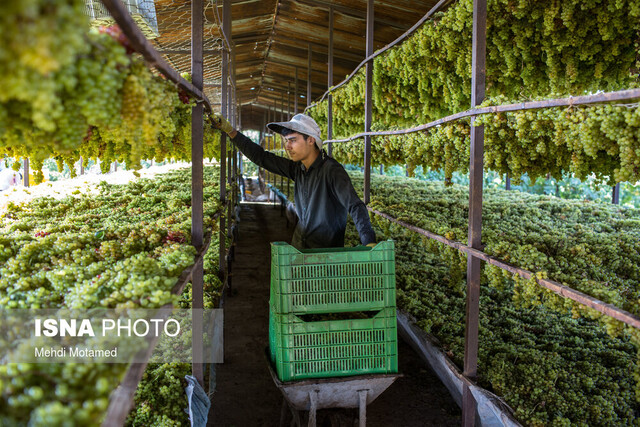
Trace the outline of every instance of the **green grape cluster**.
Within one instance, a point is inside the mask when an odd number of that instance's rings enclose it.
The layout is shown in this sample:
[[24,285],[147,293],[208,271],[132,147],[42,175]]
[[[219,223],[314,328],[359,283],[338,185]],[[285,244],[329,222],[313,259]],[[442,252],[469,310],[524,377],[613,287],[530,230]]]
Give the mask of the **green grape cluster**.
[[[167,303],[189,307],[190,303],[186,296],[173,295],[172,290],[183,270],[194,262],[195,249],[188,243],[191,226],[191,172],[185,169],[123,185],[98,184],[99,194],[77,196],[64,199],[40,198],[23,205],[10,204],[0,220],[0,305],[10,308],[133,308],[137,307],[156,308]],[[127,367],[121,364],[0,364],[0,424],[5,425],[84,425],[99,424],[106,410],[110,393],[119,383]],[[151,416],[158,425],[173,425],[187,422],[183,412],[186,400],[178,379],[183,378],[184,365],[176,365],[178,370],[167,371],[163,404],[157,404]],[[205,197],[205,229],[216,235],[217,227],[212,219],[221,209],[219,198],[219,171],[217,167],[206,167],[204,171]],[[222,284],[217,274],[218,256],[217,239],[213,240],[205,261],[205,307],[217,307]],[[150,401],[153,405],[157,389],[152,375],[139,394],[146,397],[135,410],[142,415]]]
[[0,399],[0,423],[9,426],[27,424],[42,427],[56,425],[63,426],[92,425],[100,422],[109,404],[109,395],[119,384],[126,370],[126,364],[47,364],[13,363],[0,366],[0,382],[3,392]]
[[[51,119],[60,111],[60,99],[56,91],[74,83],[61,71],[68,67],[73,67],[76,57],[87,52],[88,47],[79,28],[88,28],[88,19],[84,12],[84,3],[74,0],[65,0],[55,3],[39,0],[9,0],[0,4],[0,43],[3,59],[0,63],[0,123],[4,125],[14,120],[22,120],[33,123],[46,130],[52,130],[55,125]],[[58,78],[49,78],[54,74]]]
[[[635,2],[626,0],[581,2],[577,0],[539,3],[496,0],[488,2],[486,106],[638,87],[638,40],[640,32],[640,9]],[[614,182],[635,181],[640,179],[638,155],[638,107],[609,106],[529,111],[484,116],[475,122],[485,125],[485,166],[504,173],[508,171],[515,180],[526,172],[532,177],[550,174],[554,176],[570,171],[580,176],[593,172]],[[455,3],[426,23],[405,41],[374,59],[373,111],[373,130],[393,130],[417,126],[470,108],[471,64],[472,0],[463,0]],[[453,171],[468,171],[469,120],[462,120],[418,134],[372,138],[372,156],[374,164],[419,166],[445,169],[448,179]],[[364,131],[364,69],[333,94],[333,126],[335,138],[343,138]],[[354,142],[334,145],[334,157],[343,162],[363,165],[363,141]],[[325,132],[328,114],[326,99],[308,111]]]
[[[638,353],[640,333],[572,302],[545,291],[532,281],[514,279],[511,274],[492,265],[484,265],[481,283],[478,383],[501,397],[513,408],[516,418],[525,425],[637,425],[640,376]],[[637,246],[640,215],[639,211],[596,203],[575,202],[493,189],[486,192],[483,213],[483,240],[485,251],[513,265],[538,272],[537,277],[548,277],[638,314],[637,300],[640,296]],[[372,214],[372,220],[378,239],[394,238],[396,246],[397,305],[414,316],[418,325],[437,339],[448,356],[461,368],[464,352],[466,255]],[[371,182],[371,207],[451,239],[467,242],[468,188],[399,178],[374,176]],[[350,223],[345,241],[354,245],[359,242],[355,227]],[[362,173],[351,173],[356,191],[362,190]]]
[[191,364],[165,363],[163,364],[149,364],[135,393],[135,406],[129,415],[126,425],[131,426],[142,425],[167,427],[172,426],[189,426],[188,414],[184,410],[189,406],[184,389],[187,384],[184,379],[185,375],[191,375]]
[[[0,157],[30,158],[36,184],[45,179],[41,169],[45,158],[54,157],[60,170],[67,164],[75,177],[74,165],[82,155],[84,162],[100,159],[102,171],[107,172],[111,162],[125,163],[129,169],[139,169],[142,158],[190,160],[191,105],[172,83],[152,73],[141,59],[131,57],[131,51],[124,47],[121,33],[110,28],[105,31],[90,30],[82,0],[67,0],[53,4],[48,0],[6,1],[0,8],[0,42],[0,57],[5,58],[0,65]],[[208,123],[205,130],[205,153],[210,158],[219,157],[219,132]]]
[[[640,257],[635,249],[640,238],[640,215],[637,210],[614,205],[578,200],[564,200],[549,196],[541,196],[495,189],[485,189],[483,196],[483,236],[484,251],[510,264],[530,270],[638,315],[640,311],[636,302],[640,294]],[[438,182],[426,182],[374,175],[371,182],[372,189],[370,207],[427,230],[466,244],[468,220],[468,187],[457,185],[445,186]],[[592,317],[596,316],[577,304],[568,304],[566,300],[544,290],[534,283],[519,279],[516,288],[530,284],[533,292],[548,305],[565,312],[574,308],[575,313]],[[453,270],[466,272],[466,256],[448,254],[449,248],[434,241],[430,248],[450,262]],[[511,275],[494,274],[491,282],[498,288]],[[362,174],[353,172],[351,178],[357,191],[362,188]],[[526,295],[523,300],[530,300],[533,295]],[[461,277],[458,272],[451,277]],[[387,221],[381,218],[374,221]]]

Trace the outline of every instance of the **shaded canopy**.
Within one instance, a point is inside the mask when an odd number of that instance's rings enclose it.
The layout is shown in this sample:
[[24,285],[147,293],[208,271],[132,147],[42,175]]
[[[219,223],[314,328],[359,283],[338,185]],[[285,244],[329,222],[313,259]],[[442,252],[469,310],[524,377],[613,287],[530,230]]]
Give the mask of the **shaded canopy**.
[[[329,8],[333,6],[334,15],[333,34],[333,85],[342,81],[365,57],[366,12],[367,0],[231,0],[231,44],[233,63],[231,74],[235,82],[237,103],[242,106],[242,127],[246,129],[258,129],[262,127],[266,109],[270,107],[285,114],[294,112],[295,75],[297,66],[298,82],[298,112],[302,111],[307,104],[308,56],[311,48],[311,100],[318,99],[328,88]],[[152,42],[170,64],[180,72],[190,72],[191,26],[191,2],[183,0],[155,0],[159,37]],[[435,0],[375,0],[374,5],[374,50],[384,47],[407,30],[435,5]],[[204,89],[211,102],[219,106],[220,100],[222,31],[219,24],[222,20],[222,0],[205,3],[204,24]],[[276,119],[282,118],[279,112]]]

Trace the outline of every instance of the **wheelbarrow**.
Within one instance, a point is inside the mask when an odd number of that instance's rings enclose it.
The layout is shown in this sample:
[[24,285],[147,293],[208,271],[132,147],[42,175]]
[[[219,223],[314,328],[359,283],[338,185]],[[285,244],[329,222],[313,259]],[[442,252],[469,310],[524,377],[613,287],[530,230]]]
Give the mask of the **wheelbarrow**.
[[267,360],[271,376],[276,386],[283,393],[283,399],[279,426],[283,427],[289,410],[293,418],[291,425],[302,427],[302,411],[308,411],[308,427],[315,427],[317,411],[321,409],[336,408],[359,408],[359,427],[366,427],[366,406],[371,403],[397,379],[401,377],[401,374],[379,374],[329,378],[310,379],[284,382],[279,379],[271,362],[267,350]]
[[358,408],[360,426],[366,425],[366,406],[374,400],[400,376],[397,372],[397,326],[395,302],[395,258],[393,241],[382,241],[376,247],[334,248],[299,250],[283,242],[271,242],[272,252],[269,330],[270,347],[267,351],[271,376],[283,395],[281,418],[282,426],[289,408],[295,425],[302,426],[300,411],[309,411],[308,426],[316,426],[316,413],[319,409],[336,408]]

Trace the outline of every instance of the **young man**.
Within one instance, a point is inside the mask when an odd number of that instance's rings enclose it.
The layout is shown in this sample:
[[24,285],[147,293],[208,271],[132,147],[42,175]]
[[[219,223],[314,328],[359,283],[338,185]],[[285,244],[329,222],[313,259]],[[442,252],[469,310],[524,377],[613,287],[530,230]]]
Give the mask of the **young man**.
[[322,147],[319,125],[310,117],[303,114],[297,114],[288,122],[268,123],[268,127],[275,132],[282,134],[286,140],[285,148],[291,159],[281,157],[267,151],[233,128],[227,120],[218,116],[215,121],[218,128],[227,133],[238,149],[255,164],[273,173],[284,176],[294,181],[294,197],[296,210],[299,220],[292,239],[292,245],[299,249],[316,248],[343,247],[346,226],[347,214],[351,214],[363,245],[375,246],[376,238],[371,225],[367,209],[356,193],[349,177],[342,165],[332,158],[328,157]]

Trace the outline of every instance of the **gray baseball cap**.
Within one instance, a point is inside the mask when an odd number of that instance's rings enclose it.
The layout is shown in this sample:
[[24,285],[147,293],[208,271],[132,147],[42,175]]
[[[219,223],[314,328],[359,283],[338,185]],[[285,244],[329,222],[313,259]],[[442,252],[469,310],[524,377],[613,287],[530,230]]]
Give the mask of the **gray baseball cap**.
[[283,128],[298,132],[315,138],[316,144],[321,151],[322,147],[322,140],[320,136],[320,128],[313,118],[304,114],[295,114],[290,121],[284,122],[275,122],[267,124],[267,127],[277,133],[281,133]]

